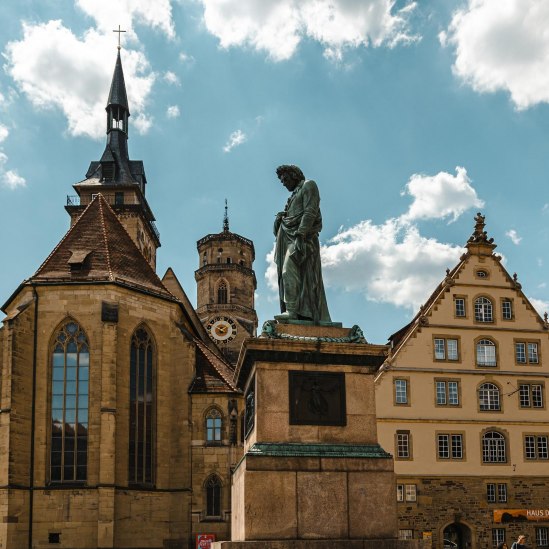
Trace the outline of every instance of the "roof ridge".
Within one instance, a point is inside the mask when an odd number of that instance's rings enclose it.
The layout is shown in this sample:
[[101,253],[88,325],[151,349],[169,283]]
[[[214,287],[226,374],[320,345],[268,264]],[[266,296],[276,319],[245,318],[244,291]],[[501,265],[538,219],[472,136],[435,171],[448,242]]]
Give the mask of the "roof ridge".
[[[156,272],[152,267],[139,248],[135,243],[133,239],[114,211],[100,192],[98,195],[119,224],[121,228],[128,237],[135,249],[136,249],[143,259],[148,268],[164,290],[171,296],[178,301],[180,301],[164,284]],[[110,257],[110,250],[108,247],[108,243],[104,221],[103,209],[101,207],[101,220],[103,228],[103,233],[106,241],[107,255],[110,276],[114,279],[112,275]]]
[[105,223],[103,207],[103,203],[107,204],[102,194],[98,193],[92,200],[99,200],[100,218],[101,228],[102,230],[105,247],[107,263],[109,276],[109,280],[114,280],[112,269],[111,259],[110,254],[110,250],[108,245],[108,241],[106,228]]
[[91,206],[93,202],[93,199],[86,207],[58,243],[42,263],[31,278],[35,276],[45,267],[48,262],[69,236],[74,230],[79,221]]
[[[195,337],[192,338],[201,350],[202,350],[203,354],[208,362],[215,370],[221,377],[226,384],[232,389],[236,391],[238,390],[236,386],[231,379],[228,379],[219,369],[211,359],[209,355],[213,354],[202,341]],[[219,360],[223,362],[220,357],[215,357]],[[228,364],[223,363],[228,367]]]

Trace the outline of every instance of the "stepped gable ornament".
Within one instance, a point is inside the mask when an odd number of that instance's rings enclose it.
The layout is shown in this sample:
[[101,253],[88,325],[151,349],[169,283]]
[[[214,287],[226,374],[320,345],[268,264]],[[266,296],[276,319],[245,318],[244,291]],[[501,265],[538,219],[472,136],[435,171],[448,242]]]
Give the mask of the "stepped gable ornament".
[[276,237],[275,260],[277,267],[281,315],[275,315],[275,319],[286,320],[305,320],[317,323],[331,321],[327,305],[321,271],[319,236],[322,226],[322,218],[320,210],[320,195],[315,181],[307,180],[300,168],[294,165],[281,165],[276,169],[276,173],[282,184],[291,194],[283,211],[276,214],[274,225],[274,233]]
[[548,330],[549,328],[549,316],[547,312],[545,312],[543,317],[544,321],[544,326],[543,326],[545,330]]
[[513,287],[518,290],[519,290],[523,287],[522,286],[518,281],[518,276],[516,272],[513,275]]
[[470,238],[468,239],[468,243],[475,243],[493,245],[491,246],[495,247],[493,238],[488,238],[487,233],[484,229],[485,225],[485,217],[479,211],[475,218],[475,226],[474,231]]

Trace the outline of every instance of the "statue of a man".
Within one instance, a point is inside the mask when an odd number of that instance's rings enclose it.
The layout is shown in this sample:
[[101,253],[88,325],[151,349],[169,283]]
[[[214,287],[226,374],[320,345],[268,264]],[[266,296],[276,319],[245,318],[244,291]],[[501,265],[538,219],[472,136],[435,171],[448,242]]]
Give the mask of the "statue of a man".
[[277,214],[274,225],[274,232],[276,239],[275,260],[277,267],[281,310],[282,314],[274,317],[277,319],[293,319],[331,322],[327,305],[321,271],[320,248],[318,235],[322,227],[319,190],[314,180],[306,180],[300,168],[293,165],[282,165],[277,168],[276,172],[283,185],[292,193],[286,204],[284,211]]

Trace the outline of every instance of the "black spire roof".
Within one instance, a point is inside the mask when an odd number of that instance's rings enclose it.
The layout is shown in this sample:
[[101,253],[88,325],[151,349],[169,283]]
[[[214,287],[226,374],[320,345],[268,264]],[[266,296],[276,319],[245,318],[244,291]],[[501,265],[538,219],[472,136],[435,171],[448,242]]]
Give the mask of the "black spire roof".
[[109,106],[114,105],[124,107],[127,111],[128,116],[130,115],[125,83],[120,54],[120,50],[118,50],[117,58],[111,85],[106,109],[108,110]]
[[146,178],[142,161],[134,161],[129,159],[128,148],[128,126],[129,108],[120,52],[119,48],[117,55],[116,62],[106,108],[107,114],[107,140],[105,149],[99,161],[92,161],[86,175],[86,179],[77,185],[93,184],[112,185],[129,185],[138,184],[144,196],[145,192]]

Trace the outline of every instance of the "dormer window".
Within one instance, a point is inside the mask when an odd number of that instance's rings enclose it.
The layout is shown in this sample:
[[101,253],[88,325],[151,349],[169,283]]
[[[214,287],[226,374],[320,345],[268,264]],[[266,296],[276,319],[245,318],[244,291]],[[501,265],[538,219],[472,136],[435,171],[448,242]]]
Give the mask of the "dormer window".
[[69,266],[71,274],[79,273],[87,267],[87,259],[91,252],[90,250],[71,250],[72,254],[67,263]]

